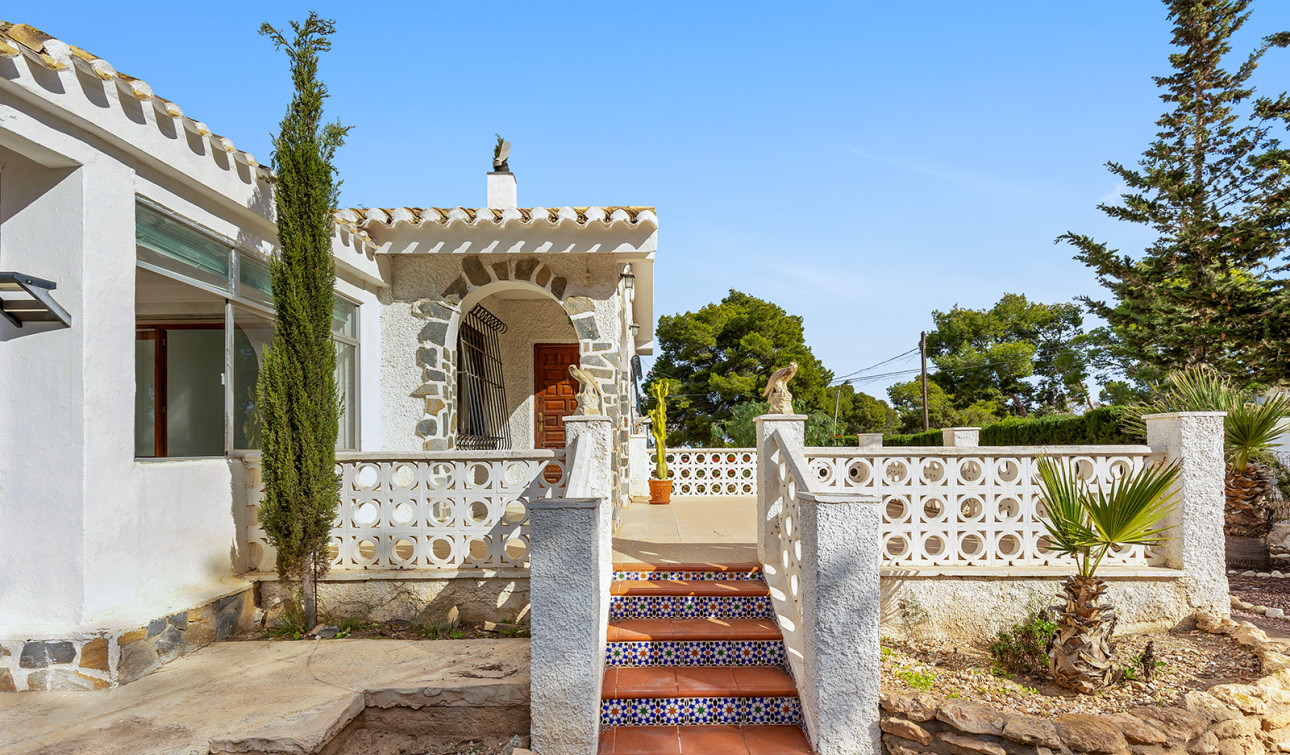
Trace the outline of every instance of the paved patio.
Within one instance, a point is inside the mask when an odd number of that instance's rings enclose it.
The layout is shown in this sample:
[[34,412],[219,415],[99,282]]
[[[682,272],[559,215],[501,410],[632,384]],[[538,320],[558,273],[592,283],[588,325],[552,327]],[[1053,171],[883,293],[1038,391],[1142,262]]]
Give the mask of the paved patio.
[[634,503],[621,512],[621,525],[614,538],[614,561],[621,563],[738,563],[757,561],[756,532],[756,511],[757,501],[755,497],[729,497],[725,498],[675,498],[668,505],[651,505],[645,502]]
[[392,708],[409,718],[413,709],[460,711],[476,737],[504,711],[518,712],[525,720],[516,730],[526,729],[529,694],[529,642],[525,639],[441,641],[341,640],[288,642],[230,641],[217,643],[178,660],[133,683],[115,689],[91,692],[47,692],[0,694],[0,753],[40,753],[44,755],[151,755],[223,752],[315,752],[367,707]]

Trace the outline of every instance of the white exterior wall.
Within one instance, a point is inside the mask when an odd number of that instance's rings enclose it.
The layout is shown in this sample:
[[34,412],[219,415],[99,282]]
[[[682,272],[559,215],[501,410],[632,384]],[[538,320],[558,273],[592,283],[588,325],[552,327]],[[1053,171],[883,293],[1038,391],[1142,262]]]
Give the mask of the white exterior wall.
[[[231,585],[240,556],[236,534],[234,496],[238,465],[224,458],[138,461],[134,460],[135,196],[143,196],[251,250],[267,253],[275,236],[268,191],[244,155],[230,152],[109,83],[69,68],[53,73],[22,57],[5,61],[12,71],[0,80],[0,221],[0,267],[56,281],[54,296],[71,314],[70,329],[31,323],[20,329],[0,319],[0,434],[6,444],[0,467],[0,636],[59,636],[101,626],[135,626],[163,614],[198,605]],[[376,315],[378,268],[370,249],[355,246],[351,235],[337,232],[338,272],[350,280],[341,287],[363,304],[360,378],[364,387],[379,387],[379,319]],[[379,412],[374,406],[361,409],[365,448],[379,446]]]

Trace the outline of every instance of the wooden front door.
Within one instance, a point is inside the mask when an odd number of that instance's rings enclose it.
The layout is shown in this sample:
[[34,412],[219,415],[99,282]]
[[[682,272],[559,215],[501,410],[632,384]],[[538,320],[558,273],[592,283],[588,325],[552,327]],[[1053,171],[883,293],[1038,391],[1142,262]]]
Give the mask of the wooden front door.
[[535,390],[535,410],[534,447],[540,449],[561,449],[565,447],[564,419],[576,410],[577,381],[569,374],[569,366],[578,362],[580,347],[576,344],[536,344],[534,348]]

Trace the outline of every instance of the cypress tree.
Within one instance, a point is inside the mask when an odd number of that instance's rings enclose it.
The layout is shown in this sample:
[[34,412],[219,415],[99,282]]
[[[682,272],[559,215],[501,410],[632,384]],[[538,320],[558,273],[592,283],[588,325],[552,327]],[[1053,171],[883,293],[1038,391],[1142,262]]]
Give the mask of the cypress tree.
[[336,358],[331,329],[334,300],[335,269],[331,251],[332,214],[340,193],[331,159],[349,129],[336,123],[322,124],[322,109],[328,91],[317,75],[318,54],[328,50],[335,23],[311,13],[304,23],[290,22],[295,37],[290,42],[280,31],[266,23],[259,30],[288,55],[295,92],[273,144],[273,184],[280,253],[271,261],[271,283],[276,313],[273,339],[261,369],[257,393],[262,425],[262,464],[265,493],[259,519],[277,552],[277,574],[302,583],[305,616],[310,627],[316,625],[316,583],[329,564],[326,551],[339,500],[339,479],[334,470],[340,403],[335,374]]
[[1157,238],[1136,260],[1086,236],[1069,232],[1058,238],[1077,247],[1076,258],[1093,268],[1111,296],[1109,301],[1082,297],[1092,312],[1106,319],[1114,336],[1113,352],[1136,368],[1137,377],[1149,377],[1203,363],[1242,381],[1278,382],[1290,376],[1290,321],[1282,260],[1290,234],[1290,165],[1276,135],[1290,123],[1290,101],[1284,93],[1276,99],[1257,98],[1249,80],[1267,50],[1290,44],[1290,33],[1269,35],[1232,71],[1223,62],[1231,50],[1231,39],[1249,17],[1250,0],[1164,0],[1173,28],[1172,74],[1154,79],[1170,109],[1157,122],[1158,134],[1135,169],[1112,162],[1107,167],[1128,187],[1119,204],[1098,206],[1108,217],[1153,228]]

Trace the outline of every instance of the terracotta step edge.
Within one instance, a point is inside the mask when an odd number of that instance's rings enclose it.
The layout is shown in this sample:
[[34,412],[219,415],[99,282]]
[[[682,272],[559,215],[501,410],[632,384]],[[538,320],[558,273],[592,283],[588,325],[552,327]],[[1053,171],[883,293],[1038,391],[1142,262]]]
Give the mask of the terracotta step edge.
[[640,563],[613,563],[613,571],[636,572],[655,572],[678,571],[709,572],[759,572],[763,569],[760,563],[752,562],[734,562],[725,564],[705,563],[650,564]]

